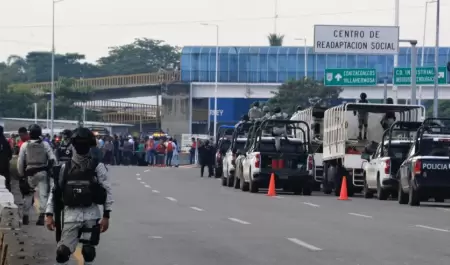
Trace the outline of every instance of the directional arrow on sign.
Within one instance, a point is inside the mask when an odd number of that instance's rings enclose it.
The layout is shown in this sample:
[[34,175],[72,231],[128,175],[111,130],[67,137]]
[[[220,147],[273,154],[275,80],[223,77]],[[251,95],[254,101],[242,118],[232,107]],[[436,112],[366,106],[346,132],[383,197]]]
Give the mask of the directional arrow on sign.
[[339,74],[335,75],[335,79],[338,81],[340,81],[342,79],[342,75],[338,73]]
[[445,73],[443,72],[438,72],[438,78],[445,78]]

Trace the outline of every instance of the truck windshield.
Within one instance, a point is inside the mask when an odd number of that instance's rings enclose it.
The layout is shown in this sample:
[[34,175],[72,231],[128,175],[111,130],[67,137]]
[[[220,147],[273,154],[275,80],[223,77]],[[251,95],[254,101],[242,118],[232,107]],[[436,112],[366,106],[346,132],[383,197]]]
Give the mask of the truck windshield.
[[421,141],[420,150],[420,155],[425,156],[449,156],[450,152],[449,153],[450,143],[450,138],[448,139],[424,139]]

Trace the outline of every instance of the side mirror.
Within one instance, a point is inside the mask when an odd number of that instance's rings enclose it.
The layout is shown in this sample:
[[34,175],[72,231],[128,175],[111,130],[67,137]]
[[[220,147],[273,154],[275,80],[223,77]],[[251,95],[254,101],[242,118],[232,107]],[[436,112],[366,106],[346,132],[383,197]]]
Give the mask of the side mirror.
[[363,159],[369,161],[370,161],[370,155],[366,153],[362,153],[364,154],[361,154],[361,159]]

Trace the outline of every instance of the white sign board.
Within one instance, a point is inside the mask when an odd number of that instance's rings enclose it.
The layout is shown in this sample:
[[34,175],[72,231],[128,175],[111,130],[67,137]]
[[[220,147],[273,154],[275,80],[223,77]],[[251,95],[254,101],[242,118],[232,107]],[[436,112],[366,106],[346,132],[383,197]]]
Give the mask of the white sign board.
[[319,54],[349,54],[382,55],[391,55],[398,54],[399,50],[399,27],[393,26],[357,26],[335,25],[315,25],[314,30],[314,53]]

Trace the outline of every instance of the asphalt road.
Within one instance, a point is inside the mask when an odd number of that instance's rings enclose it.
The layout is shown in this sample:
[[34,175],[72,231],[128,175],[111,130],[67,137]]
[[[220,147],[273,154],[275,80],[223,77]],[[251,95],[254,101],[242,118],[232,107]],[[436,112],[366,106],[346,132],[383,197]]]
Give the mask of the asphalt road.
[[378,201],[374,199],[353,198],[349,201],[338,201],[334,196],[325,196],[317,193],[307,197],[284,194],[275,198],[259,194],[252,194],[221,186],[219,179],[199,178],[199,169],[178,168],[111,167],[110,171],[113,184],[115,202],[109,231],[102,236],[96,264],[171,265],[288,265],[296,264],[319,265],[450,265],[450,208],[446,205],[427,205],[416,208],[399,204],[395,201]]

